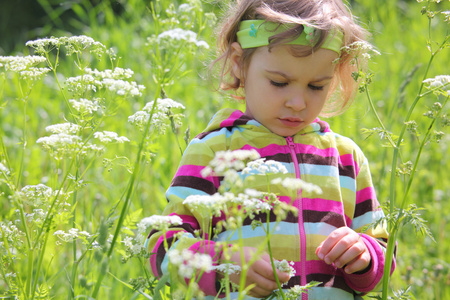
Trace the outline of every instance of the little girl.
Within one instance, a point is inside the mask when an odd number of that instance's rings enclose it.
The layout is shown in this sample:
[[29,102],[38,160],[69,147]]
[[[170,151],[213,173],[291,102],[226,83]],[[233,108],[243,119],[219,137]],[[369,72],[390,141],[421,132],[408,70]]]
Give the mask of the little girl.
[[[317,280],[321,284],[302,295],[302,299],[353,299],[379,288],[384,266],[384,250],[388,232],[382,226],[365,228],[370,224],[384,216],[375,195],[367,160],[358,146],[351,140],[331,131],[327,123],[317,117],[333,111],[338,114],[347,108],[357,85],[352,77],[352,54],[341,49],[355,42],[364,41],[365,31],[355,23],[351,14],[340,0],[238,0],[225,19],[219,37],[220,56],[214,63],[222,63],[222,88],[243,91],[246,106],[245,111],[222,109],[215,115],[203,133],[194,138],[184,153],[180,166],[166,194],[168,203],[163,215],[179,216],[183,221],[182,225],[173,226],[165,235],[153,229],[148,240],[152,273],[160,278],[167,270],[166,248],[209,254],[215,263],[221,263],[223,253],[213,246],[221,236],[226,236],[226,231],[209,237],[208,244],[197,239],[198,233],[209,232],[201,215],[184,205],[183,201],[190,195],[211,195],[217,192],[221,177],[215,176],[202,177],[202,172],[218,151],[255,150],[264,158],[281,162],[288,170],[288,176],[318,185],[322,191],[321,195],[314,191],[299,191],[297,198],[291,201],[282,188],[272,184],[270,191],[277,191],[280,200],[289,203],[298,209],[298,215],[289,214],[279,225],[281,229],[270,237],[274,259],[292,261],[295,275],[291,277],[280,270],[277,274],[285,289]],[[246,271],[245,286],[252,286],[247,295],[256,298],[264,298],[278,288],[269,257],[266,252]],[[256,231],[244,230],[244,248],[232,253],[231,260],[240,265],[242,256],[248,261],[255,250]],[[220,276],[213,272],[207,272],[198,281],[201,290],[207,295],[217,296]],[[191,237],[179,242],[173,236],[180,231]],[[232,274],[229,279],[239,285],[241,274]]]

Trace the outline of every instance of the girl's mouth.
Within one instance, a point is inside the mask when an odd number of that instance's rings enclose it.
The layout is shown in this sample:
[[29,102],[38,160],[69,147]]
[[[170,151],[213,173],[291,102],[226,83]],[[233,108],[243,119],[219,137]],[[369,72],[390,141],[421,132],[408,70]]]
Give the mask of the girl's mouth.
[[303,120],[302,120],[298,118],[281,118],[279,119],[283,125],[290,127],[297,127],[303,123]]

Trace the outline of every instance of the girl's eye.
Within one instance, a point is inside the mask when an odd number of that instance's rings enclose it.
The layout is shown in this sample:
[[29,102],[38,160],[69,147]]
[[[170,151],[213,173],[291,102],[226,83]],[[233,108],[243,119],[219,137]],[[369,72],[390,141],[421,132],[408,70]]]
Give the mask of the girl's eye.
[[288,85],[288,83],[286,82],[279,82],[271,80],[270,79],[270,84],[276,87],[284,87]]
[[316,91],[320,91],[323,90],[324,86],[322,86],[310,85],[312,84],[308,85],[308,87],[312,90]]

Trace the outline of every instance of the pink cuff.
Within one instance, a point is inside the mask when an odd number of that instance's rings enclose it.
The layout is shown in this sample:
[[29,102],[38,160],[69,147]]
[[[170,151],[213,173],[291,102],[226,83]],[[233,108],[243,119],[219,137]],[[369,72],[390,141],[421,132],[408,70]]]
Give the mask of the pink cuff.
[[[383,275],[384,266],[385,260],[385,256],[380,244],[373,238],[365,234],[360,235],[363,239],[367,248],[368,248],[372,261],[370,270],[363,274],[348,274],[344,273],[345,280],[349,287],[356,291],[366,293],[372,291],[380,281]],[[395,259],[392,266],[391,274],[395,267]]]
[[[202,240],[192,245],[189,249],[195,253],[209,254],[213,261],[213,265],[217,265],[219,258],[220,252],[215,252],[215,242],[208,240]],[[201,277],[199,281],[198,280],[199,287],[206,295],[217,296],[216,283],[215,285],[216,279],[216,271],[211,271],[209,272],[204,272]],[[188,285],[190,280],[186,278],[186,282]]]

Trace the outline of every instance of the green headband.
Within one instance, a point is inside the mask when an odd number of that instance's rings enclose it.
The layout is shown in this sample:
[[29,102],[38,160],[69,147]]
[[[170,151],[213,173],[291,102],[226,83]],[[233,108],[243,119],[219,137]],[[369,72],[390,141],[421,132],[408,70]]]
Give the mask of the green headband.
[[[270,37],[283,32],[293,27],[290,25],[283,25],[263,20],[245,20],[240,23],[240,27],[237,36],[238,41],[243,49],[260,47],[269,45],[269,39]],[[330,32],[321,46],[321,48],[328,49],[336,52],[340,55],[340,50],[343,45],[343,33],[337,29]],[[316,39],[314,35],[315,27],[304,25],[304,29],[300,36],[295,40],[285,43],[287,44],[302,45],[314,47]]]

